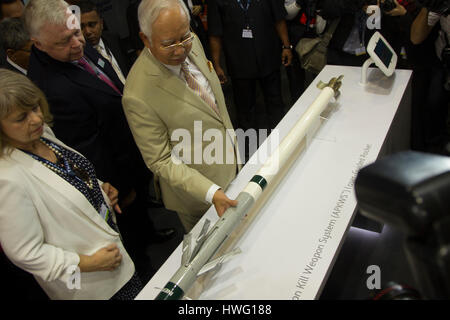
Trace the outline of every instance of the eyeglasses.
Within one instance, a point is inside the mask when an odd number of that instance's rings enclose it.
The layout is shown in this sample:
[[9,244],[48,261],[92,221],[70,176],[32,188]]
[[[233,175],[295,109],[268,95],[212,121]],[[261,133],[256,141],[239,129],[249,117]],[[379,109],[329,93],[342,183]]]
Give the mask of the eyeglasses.
[[190,36],[186,39],[178,43],[170,45],[165,46],[161,46],[161,50],[162,49],[169,51],[174,51],[176,48],[181,47],[185,48],[187,45],[191,44],[194,38],[194,34],[190,32]]

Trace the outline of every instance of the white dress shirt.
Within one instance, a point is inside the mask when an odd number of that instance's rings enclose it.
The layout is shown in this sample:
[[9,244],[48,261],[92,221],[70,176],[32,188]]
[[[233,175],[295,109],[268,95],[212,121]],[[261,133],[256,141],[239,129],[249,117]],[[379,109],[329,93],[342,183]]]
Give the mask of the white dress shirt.
[[22,73],[25,75],[27,75],[27,70],[26,70],[20,66],[15,63],[7,56],[6,58],[7,62],[17,69]]
[[126,79],[123,74],[114,56],[111,51],[107,49],[102,39],[101,38],[99,42],[95,47],[100,54],[106,59],[110,62],[117,75],[122,83],[125,84]]

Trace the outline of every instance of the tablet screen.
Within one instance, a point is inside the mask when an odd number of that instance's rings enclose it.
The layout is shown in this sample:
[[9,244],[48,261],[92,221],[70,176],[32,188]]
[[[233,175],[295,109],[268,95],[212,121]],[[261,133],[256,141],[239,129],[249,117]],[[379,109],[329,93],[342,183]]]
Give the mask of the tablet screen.
[[375,53],[380,59],[387,68],[389,67],[393,54],[392,52],[385,44],[381,39],[379,39],[374,50]]

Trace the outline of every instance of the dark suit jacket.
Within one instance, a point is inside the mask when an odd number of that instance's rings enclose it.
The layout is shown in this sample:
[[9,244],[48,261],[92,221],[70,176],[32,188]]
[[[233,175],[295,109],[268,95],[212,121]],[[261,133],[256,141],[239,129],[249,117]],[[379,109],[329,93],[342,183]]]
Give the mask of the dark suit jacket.
[[127,76],[132,64],[126,53],[122,48],[121,43],[120,45],[120,40],[117,36],[106,31],[104,31],[101,37],[105,45],[111,52],[114,56],[124,76],[127,77]]
[[[59,62],[33,46],[29,64],[28,76],[45,93],[50,105],[50,111],[54,117],[54,123],[53,130],[58,138],[84,155],[94,164],[98,178],[104,181],[108,181],[119,190],[121,195],[125,195],[134,184],[134,177],[138,176],[137,170],[144,165],[141,157],[130,132],[122,107],[121,96],[101,80],[71,63]],[[123,91],[123,85],[117,77],[112,67],[94,48],[87,44],[85,48],[84,54],[113,81],[119,90]],[[101,59],[104,63],[104,69],[98,64]]]
[[0,48],[0,66],[3,67],[6,62],[6,55],[5,51],[1,45]]

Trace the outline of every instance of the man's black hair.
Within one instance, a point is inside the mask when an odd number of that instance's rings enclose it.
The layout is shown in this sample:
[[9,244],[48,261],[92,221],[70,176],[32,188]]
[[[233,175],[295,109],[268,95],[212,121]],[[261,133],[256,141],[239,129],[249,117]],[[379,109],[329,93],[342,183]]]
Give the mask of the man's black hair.
[[80,8],[81,14],[88,13],[86,12],[96,11],[100,16],[100,14],[97,7],[92,1],[88,0],[83,0],[79,2],[78,5]]
[[[3,19],[2,5],[5,4],[11,4],[16,2],[18,0],[0,0],[0,20]],[[23,3],[23,0],[20,1]]]

